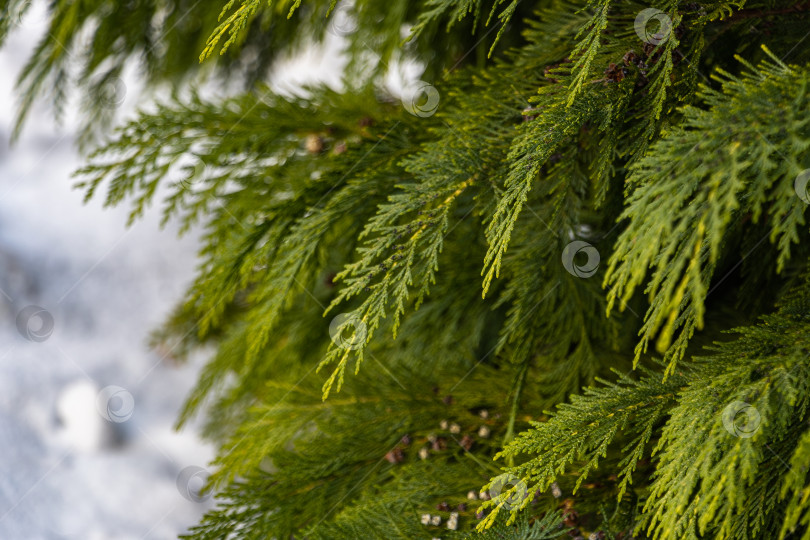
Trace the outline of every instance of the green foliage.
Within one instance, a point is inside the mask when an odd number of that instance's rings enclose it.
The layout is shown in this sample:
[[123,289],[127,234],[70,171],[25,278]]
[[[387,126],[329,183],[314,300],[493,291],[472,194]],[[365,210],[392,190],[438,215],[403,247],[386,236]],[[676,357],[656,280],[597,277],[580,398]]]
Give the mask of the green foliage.
[[[119,100],[124,67],[130,59],[139,59],[146,82],[153,84],[188,81],[195,72],[195,63],[188,61],[199,53],[216,18],[216,13],[198,9],[197,3],[186,0],[119,2],[57,0],[47,3],[48,17],[47,29],[20,75],[17,84],[21,98],[14,136],[18,135],[36,97],[49,94],[60,117],[72,87],[80,90],[80,105],[88,122],[86,131],[109,122],[115,111],[115,102]],[[222,64],[221,75],[228,77],[238,75],[251,83],[265,77],[274,58],[273,49],[266,47],[267,37],[257,25],[247,31],[239,49],[256,56],[255,62],[244,68],[236,54],[229,56]],[[14,16],[3,18],[5,24],[0,24],[0,44],[18,20],[24,17],[33,3],[23,0],[3,0],[0,4],[0,12]],[[280,29],[272,35],[281,42],[290,44],[295,33]]]
[[[530,460],[507,471],[529,482],[529,490],[546,490],[554,480],[572,468],[576,471],[575,492],[597,467],[601,458],[618,458],[621,468],[613,482],[615,495],[621,500],[634,478],[633,473],[646,456],[658,455],[652,482],[644,494],[644,518],[637,526],[655,538],[771,538],[794,528],[804,513],[806,443],[802,432],[810,396],[810,372],[807,365],[809,291],[807,279],[788,295],[784,305],[775,314],[764,316],[761,324],[734,329],[739,338],[710,346],[711,355],[699,357],[662,382],[660,376],[647,370],[637,382],[623,375],[617,385],[603,381],[603,387],[587,389],[583,397],[575,396],[569,404],[562,404],[547,422],[538,422],[511,442],[497,457],[532,456]],[[484,504],[496,510],[486,519],[494,520],[508,493]],[[742,425],[730,404],[745,403]],[[789,512],[779,499],[791,495]]]
[[[738,78],[721,70],[716,78],[723,83],[722,91],[704,87],[698,97],[707,108],[685,107],[681,124],[656,142],[649,155],[634,163],[627,181],[631,193],[621,218],[630,222],[617,241],[605,282],[609,288],[609,310],[617,298],[624,302],[630,299],[636,287],[645,282],[646,268],[654,267],[646,292],[652,300],[636,353],[636,360],[646,351],[648,342],[660,331],[657,348],[669,358],[668,374],[684,354],[691,335],[703,326],[705,303],[715,265],[729,236],[745,225],[740,216],[747,216],[756,224],[766,213],[770,229],[770,240],[779,246],[775,271],[780,272],[790,257],[791,244],[799,242],[806,204],[794,191],[793,180],[801,173],[810,141],[808,126],[807,71],[794,71],[774,58],[774,63]],[[774,117],[773,110],[784,110],[786,117]],[[672,346],[673,334],[680,328],[680,334]],[[711,129],[722,123],[722,132]]]
[[[808,402],[809,233],[805,219],[810,179],[809,48],[804,40],[810,13],[806,5],[777,1],[731,2],[527,1],[482,0],[230,2],[209,6],[135,0],[125,4],[50,2],[50,28],[20,77],[21,119],[50,82],[67,80],[69,55],[84,66],[76,85],[87,96],[88,130],[97,130],[112,113],[94,114],[110,82],[137,58],[149,89],[174,91],[120,124],[77,173],[80,188],[110,205],[131,204],[131,222],[159,198],[165,220],[203,231],[198,274],[187,295],[152,341],[179,358],[195,350],[214,351],[179,419],[205,414],[204,434],[219,446],[211,484],[219,503],[187,537],[195,539],[336,538],[592,538],[727,539],[810,537]],[[341,47],[348,63],[342,88],[315,85],[285,96],[264,85],[279,60],[310,44]],[[403,61],[422,65],[423,96],[391,93],[383,78]],[[194,89],[215,79],[237,81],[222,98]],[[0,41],[15,27],[9,16],[0,22]],[[16,13],[24,4],[7,0],[4,13]],[[422,524],[424,514],[441,517],[441,525]],[[57,84],[57,106],[68,85]]]
[[[631,481],[636,464],[644,455],[654,429],[672,405],[679,387],[674,378],[662,384],[659,377],[648,371],[642,380],[634,381],[626,375],[620,376],[618,384],[600,380],[604,388],[586,388],[584,396],[573,396],[570,404],[561,404],[558,413],[546,422],[536,422],[507,446],[496,458],[514,457],[520,454],[537,454],[532,460],[510,469],[509,473],[529,481],[529,491],[545,491],[568,466],[576,461],[578,475],[573,490],[579,489],[591,470],[598,467],[599,459],[606,457],[607,451],[620,432],[627,435],[630,442],[621,451],[627,454],[619,465],[625,465],[619,473],[618,496],[620,500]],[[502,501],[495,499],[484,506],[492,506],[496,509],[483,523],[484,527],[495,520]],[[521,504],[525,507],[531,500],[526,497]]]

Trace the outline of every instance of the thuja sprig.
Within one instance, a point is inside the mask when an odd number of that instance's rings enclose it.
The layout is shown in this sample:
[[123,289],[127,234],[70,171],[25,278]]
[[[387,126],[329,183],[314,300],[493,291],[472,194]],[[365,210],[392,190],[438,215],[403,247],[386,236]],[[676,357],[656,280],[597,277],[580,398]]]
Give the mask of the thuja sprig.
[[[370,237],[362,247],[358,248],[359,260],[350,264],[335,277],[336,281],[344,281],[346,285],[327,309],[327,313],[346,300],[367,292],[361,305],[348,315],[364,328],[364,343],[359,347],[343,348],[332,345],[318,368],[322,368],[334,362],[336,366],[323,385],[324,400],[335,384],[338,392],[342,386],[345,369],[352,356],[355,356],[355,373],[360,367],[365,349],[386,315],[386,309],[393,309],[392,333],[395,339],[401,316],[411,300],[411,288],[414,284],[418,287],[413,307],[417,309],[434,282],[443,241],[450,230],[450,215],[455,202],[475,181],[474,177],[457,184],[441,184],[433,186],[409,185],[402,187],[402,192],[391,196],[388,202],[380,206],[378,213],[371,219],[359,238]],[[400,224],[404,217],[417,211],[407,224]]]

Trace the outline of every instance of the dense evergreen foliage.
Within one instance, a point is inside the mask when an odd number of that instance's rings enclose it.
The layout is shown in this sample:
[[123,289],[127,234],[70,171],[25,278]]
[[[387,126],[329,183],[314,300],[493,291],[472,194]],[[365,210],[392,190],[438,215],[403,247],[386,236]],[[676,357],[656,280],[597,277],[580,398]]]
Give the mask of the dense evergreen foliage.
[[[214,352],[180,418],[205,414],[207,436],[219,446],[211,483],[219,503],[189,535],[192,539],[343,538],[621,538],[810,539],[810,393],[810,231],[804,217],[810,200],[810,4],[791,0],[655,1],[649,5],[628,0],[339,0],[231,0],[225,5],[177,0],[50,0],[48,31],[20,77],[20,128],[33,100],[49,93],[59,112],[71,90],[85,97],[86,143],[96,146],[77,176],[88,197],[105,196],[108,205],[131,204],[133,220],[160,194],[165,217],[205,229],[197,281],[154,340],[178,358],[211,345]],[[316,43],[342,46],[349,61],[342,89],[314,86],[289,97],[265,86],[277,61]],[[105,134],[122,69],[135,61],[151,89],[170,88],[172,94]],[[386,74],[408,60],[425,67],[420,80],[393,91],[383,83]],[[4,0],[1,41],[29,3]],[[231,82],[227,97],[212,97],[195,89],[210,80]]]

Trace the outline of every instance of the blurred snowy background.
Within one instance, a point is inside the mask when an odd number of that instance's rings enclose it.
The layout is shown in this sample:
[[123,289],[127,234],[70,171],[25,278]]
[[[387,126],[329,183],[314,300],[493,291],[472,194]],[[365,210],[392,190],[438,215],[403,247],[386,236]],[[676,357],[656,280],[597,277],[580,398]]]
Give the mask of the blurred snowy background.
[[[0,457],[0,540],[74,539],[78,540],[171,539],[197,523],[212,501],[196,502],[183,497],[177,485],[178,474],[188,466],[206,467],[213,455],[212,449],[197,438],[193,424],[179,434],[172,429],[180,407],[196,378],[201,359],[180,367],[146,347],[147,333],[159,325],[191,281],[197,244],[193,233],[179,240],[172,227],[159,231],[157,209],[126,230],[126,207],[103,210],[98,200],[82,205],[82,193],[72,189],[71,172],[82,163],[75,149],[75,119],[69,115],[64,126],[58,129],[46,104],[35,109],[18,143],[8,147],[17,97],[13,91],[14,80],[42,30],[43,6],[37,5],[0,51]],[[28,305],[40,305],[53,316],[53,333],[42,342],[25,339],[16,324],[17,314]],[[129,392],[112,398],[108,407],[125,415],[126,422],[108,422],[97,409],[99,391],[113,384]],[[48,332],[35,316],[28,322],[31,332]],[[204,478],[200,475],[191,480],[193,492]]]

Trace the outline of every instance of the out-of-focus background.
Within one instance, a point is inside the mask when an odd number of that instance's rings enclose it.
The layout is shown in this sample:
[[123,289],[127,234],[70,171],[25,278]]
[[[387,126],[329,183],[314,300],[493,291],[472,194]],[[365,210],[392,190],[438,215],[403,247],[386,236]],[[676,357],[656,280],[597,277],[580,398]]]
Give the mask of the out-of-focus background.
[[[75,146],[76,119],[69,113],[60,129],[46,103],[36,108],[19,142],[8,147],[17,100],[13,82],[44,27],[43,5],[36,5],[0,52],[0,345],[0,540],[72,539],[172,539],[195,523],[212,502],[196,493],[206,474],[186,467],[206,467],[214,451],[197,437],[193,424],[179,434],[172,429],[181,404],[195,381],[201,358],[181,367],[146,347],[148,332],[157,328],[192,279],[196,248],[195,233],[179,239],[171,225],[161,232],[157,210],[126,229],[127,208],[101,209],[100,199],[83,206],[83,193],[72,189],[71,172],[82,163]],[[38,315],[32,305],[48,311]]]

